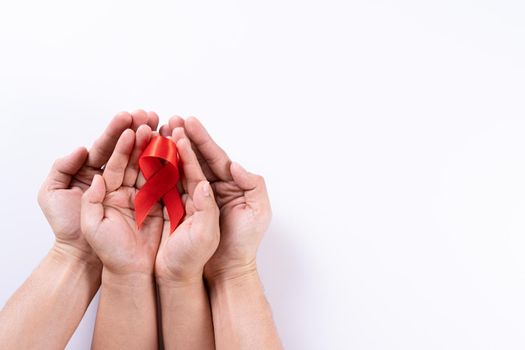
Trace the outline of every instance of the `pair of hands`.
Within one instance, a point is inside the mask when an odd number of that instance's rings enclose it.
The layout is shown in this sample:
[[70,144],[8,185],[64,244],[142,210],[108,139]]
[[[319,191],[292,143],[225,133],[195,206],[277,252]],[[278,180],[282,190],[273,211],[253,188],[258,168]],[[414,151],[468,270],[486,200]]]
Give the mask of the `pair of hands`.
[[158,131],[162,136],[171,137],[176,144],[182,161],[182,182],[186,216],[173,234],[169,234],[169,218],[159,202],[154,206],[140,229],[136,225],[134,211],[134,197],[145,181],[138,168],[138,158],[156,132],[159,120],[155,113],[139,110],[130,114],[123,112],[114,117],[103,134],[94,144],[89,152],[84,148],[77,149],[69,155],[56,161],[39,194],[39,203],[56,236],[55,249],[91,264],[102,264],[109,273],[120,276],[132,276],[137,274],[156,275],[158,283],[193,283],[204,275],[207,279],[232,278],[254,270],[257,247],[270,221],[271,211],[263,178],[248,172],[239,165],[231,162],[228,156],[211,138],[197,118],[183,119],[175,116]]

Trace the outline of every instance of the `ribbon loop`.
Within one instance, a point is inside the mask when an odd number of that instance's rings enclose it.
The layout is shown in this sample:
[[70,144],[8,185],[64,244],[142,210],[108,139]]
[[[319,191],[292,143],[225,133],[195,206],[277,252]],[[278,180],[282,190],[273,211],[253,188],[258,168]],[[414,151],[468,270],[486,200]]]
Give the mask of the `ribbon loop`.
[[178,225],[184,214],[184,208],[177,186],[180,177],[179,170],[180,161],[177,151],[176,144],[169,139],[161,136],[154,137],[140,156],[138,161],[139,167],[145,178],[146,182],[136,195],[135,200],[135,214],[137,225],[140,228],[152,207],[158,200],[162,200],[167,209],[170,222],[170,232],[173,232]]

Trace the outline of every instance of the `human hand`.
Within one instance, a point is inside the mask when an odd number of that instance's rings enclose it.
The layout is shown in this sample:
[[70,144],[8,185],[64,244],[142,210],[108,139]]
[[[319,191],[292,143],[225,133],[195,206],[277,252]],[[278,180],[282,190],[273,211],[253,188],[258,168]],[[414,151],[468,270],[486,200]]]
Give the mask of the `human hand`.
[[108,160],[114,149],[118,139],[122,132],[128,128],[135,130],[142,124],[146,124],[156,130],[159,120],[158,116],[152,112],[147,113],[141,110],[137,110],[131,114],[123,111],[114,117],[101,136],[95,142],[89,152],[84,148],[79,148],[65,157],[56,160],[48,176],[41,187],[38,196],[38,202],[56,237],[55,248],[66,254],[70,254],[87,261],[99,263],[98,259],[82,234],[80,227],[80,208],[82,195],[89,187],[95,175],[102,173],[102,168]]
[[152,135],[151,127],[143,125],[138,128],[136,133],[129,129],[122,133],[108,162],[104,169],[102,176],[97,174],[94,178],[90,187],[82,196],[81,217],[81,226],[87,241],[94,250],[102,262],[106,270],[115,275],[124,276],[134,274],[153,275],[155,258],[159,244],[163,222],[161,205],[157,202],[152,208],[140,229],[138,229],[135,219],[134,202],[136,194],[144,179],[139,176],[138,159],[140,155],[149,142]]
[[264,180],[261,176],[250,173],[236,163],[232,163],[227,155],[213,140],[199,121],[192,116],[184,121],[181,117],[172,117],[167,126],[163,126],[160,130],[161,134],[166,134],[173,130],[173,134],[186,133],[192,144],[204,174],[212,186],[220,212],[220,242],[216,251],[205,267],[205,278],[212,279],[220,277],[230,278],[247,273],[253,272],[256,268],[255,260],[258,247],[263,236],[269,225],[271,218],[271,209]]
[[172,141],[176,143],[181,160],[183,173],[182,182],[184,190],[183,198],[186,215],[180,225],[170,235],[170,222],[165,210],[162,240],[157,254],[155,272],[159,284],[173,283],[180,284],[197,282],[202,283],[203,270],[205,265],[217,248],[219,241],[219,211],[212,190],[201,169],[198,161],[189,141],[181,130],[181,128],[173,131]]

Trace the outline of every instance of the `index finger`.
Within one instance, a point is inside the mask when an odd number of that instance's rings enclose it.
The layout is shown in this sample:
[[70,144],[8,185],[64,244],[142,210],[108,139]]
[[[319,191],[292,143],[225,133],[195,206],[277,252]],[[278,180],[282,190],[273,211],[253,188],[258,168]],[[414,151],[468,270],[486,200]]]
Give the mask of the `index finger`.
[[184,128],[188,136],[215,175],[224,181],[232,180],[231,170],[230,172],[231,161],[225,151],[217,145],[197,118],[191,117],[185,120]]
[[95,141],[90,150],[86,164],[91,167],[96,168],[101,168],[109,159],[114,149],[121,134],[127,129],[131,127],[133,119],[129,113],[125,112],[120,112],[113,118],[101,136]]
[[186,138],[180,138],[176,143],[178,152],[180,156],[182,164],[182,168],[183,172],[186,182],[186,190],[188,194],[192,197],[196,187],[199,182],[206,180],[196,156],[191,147],[190,141]]

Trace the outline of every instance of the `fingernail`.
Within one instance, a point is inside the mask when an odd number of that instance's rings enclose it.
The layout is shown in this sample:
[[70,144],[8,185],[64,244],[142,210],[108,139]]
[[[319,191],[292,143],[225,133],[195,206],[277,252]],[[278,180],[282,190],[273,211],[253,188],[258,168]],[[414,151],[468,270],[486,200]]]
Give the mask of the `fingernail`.
[[204,196],[209,197],[210,195],[210,187],[209,182],[207,182],[203,185],[202,189]]

